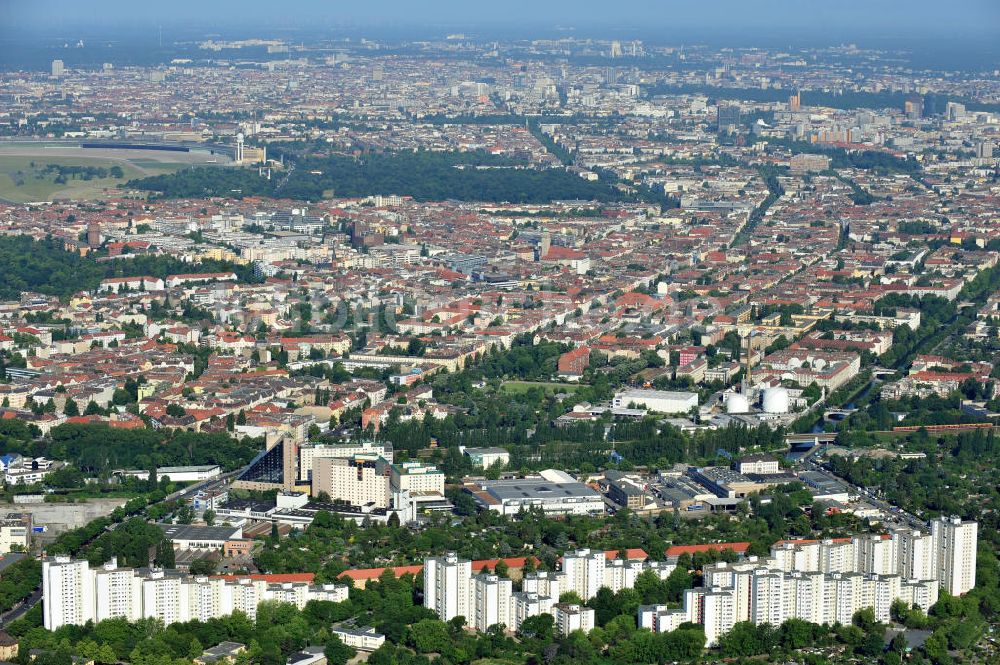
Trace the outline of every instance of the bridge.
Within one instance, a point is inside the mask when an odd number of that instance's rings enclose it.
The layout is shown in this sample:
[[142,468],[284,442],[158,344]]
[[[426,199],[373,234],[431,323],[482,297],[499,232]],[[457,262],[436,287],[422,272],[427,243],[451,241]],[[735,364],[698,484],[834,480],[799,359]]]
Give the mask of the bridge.
[[837,409],[830,409],[824,412],[823,415],[824,419],[829,421],[836,422],[842,421],[852,414],[858,411],[858,409],[839,408]]
[[786,435],[785,440],[786,444],[793,448],[811,447],[823,444],[832,444],[836,441],[838,434],[834,432],[818,432],[814,433],[792,434]]

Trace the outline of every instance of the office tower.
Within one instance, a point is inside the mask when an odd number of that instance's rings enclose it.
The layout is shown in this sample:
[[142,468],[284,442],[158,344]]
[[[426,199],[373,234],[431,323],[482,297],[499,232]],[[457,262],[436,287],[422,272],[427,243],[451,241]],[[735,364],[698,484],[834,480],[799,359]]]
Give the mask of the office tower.
[[974,588],[976,578],[977,538],[978,524],[973,521],[964,521],[956,516],[945,518],[940,518],[931,522],[931,536],[933,540],[934,554],[936,565],[935,573],[941,587],[952,595],[962,595]]
[[459,560],[455,553],[449,553],[442,557],[428,558],[424,564],[424,590],[425,606],[435,611],[441,620],[447,621],[457,616],[470,618],[471,586],[471,562],[467,560]]
[[95,620],[94,580],[90,572],[87,561],[73,561],[68,557],[60,557],[44,560],[42,573],[43,591],[43,623],[46,629],[55,630],[64,625],[79,625]]
[[800,92],[796,90],[795,94],[791,95],[788,100],[788,106],[790,112],[799,112],[801,109],[801,99]]
[[435,466],[413,461],[397,463],[391,463],[380,457],[376,467],[377,475],[388,477],[388,490],[391,498],[397,498],[404,493],[433,493],[444,496],[445,474]]
[[298,470],[300,465],[300,451],[299,444],[290,437],[285,437],[282,442],[282,448],[281,452],[282,460],[282,487],[284,491],[289,492],[295,491],[299,474]]
[[478,631],[485,632],[490,626],[501,624],[507,626],[512,623],[511,614],[511,606],[513,590],[511,580],[493,575],[482,574],[474,577],[472,583],[474,611],[471,620],[467,622]]
[[976,157],[980,159],[993,159],[994,145],[992,141],[988,140],[983,140],[976,144]]
[[904,102],[903,111],[908,120],[917,120],[921,119],[923,115],[924,101],[922,97],[918,95],[909,97]]
[[623,56],[622,47],[620,41],[615,40],[611,42],[610,53],[609,53],[611,58],[619,58]]
[[51,64],[51,72],[52,76],[56,77],[60,77],[64,75],[65,69],[63,60],[59,59],[54,59]]

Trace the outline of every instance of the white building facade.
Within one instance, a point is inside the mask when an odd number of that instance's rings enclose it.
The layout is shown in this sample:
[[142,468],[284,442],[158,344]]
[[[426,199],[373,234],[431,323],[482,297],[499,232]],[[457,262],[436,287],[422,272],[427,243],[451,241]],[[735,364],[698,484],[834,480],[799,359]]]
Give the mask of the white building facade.
[[177,574],[169,570],[120,568],[114,560],[93,569],[86,561],[71,560],[67,556],[43,559],[43,621],[46,629],[53,630],[65,625],[77,625],[119,617],[133,621],[142,618],[158,618],[166,624],[222,617],[239,610],[254,618],[258,604],[265,601],[289,602],[302,609],[310,599],[340,602],[348,598],[348,587],[344,585],[328,585],[314,586],[304,582],[273,583],[266,580],[245,578],[234,580]]

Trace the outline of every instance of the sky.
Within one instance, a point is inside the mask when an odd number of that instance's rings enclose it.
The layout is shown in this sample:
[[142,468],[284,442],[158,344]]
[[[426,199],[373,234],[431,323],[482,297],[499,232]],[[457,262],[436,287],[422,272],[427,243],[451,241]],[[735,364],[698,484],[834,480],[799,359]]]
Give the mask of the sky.
[[274,28],[357,26],[405,27],[409,25],[463,28],[481,32],[503,28],[569,28],[586,31],[640,28],[648,32],[662,31],[672,37],[689,30],[702,34],[783,35],[798,33],[820,38],[827,34],[833,41],[856,34],[862,36],[960,38],[964,36],[1000,36],[1000,0],[607,0],[600,2],[577,0],[0,0],[0,30],[58,31],[78,27],[134,27],[154,25],[200,27],[220,26]]

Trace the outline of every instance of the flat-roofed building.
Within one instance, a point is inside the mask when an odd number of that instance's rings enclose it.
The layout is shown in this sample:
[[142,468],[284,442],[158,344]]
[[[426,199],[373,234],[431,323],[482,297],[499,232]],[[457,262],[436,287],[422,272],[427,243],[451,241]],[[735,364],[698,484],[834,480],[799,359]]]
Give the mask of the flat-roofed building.
[[341,501],[357,506],[373,506],[379,508],[388,508],[390,498],[389,486],[390,482],[387,470],[380,463],[380,458],[375,455],[368,454],[345,458],[319,458],[314,460],[313,471],[312,494],[317,497],[324,493],[334,502]]
[[503,515],[514,515],[522,510],[539,509],[548,514],[603,514],[605,510],[604,500],[601,494],[584,484],[577,481],[553,481],[542,478],[527,478],[523,479],[483,481],[466,486],[466,491],[470,493],[480,508],[493,510]]

